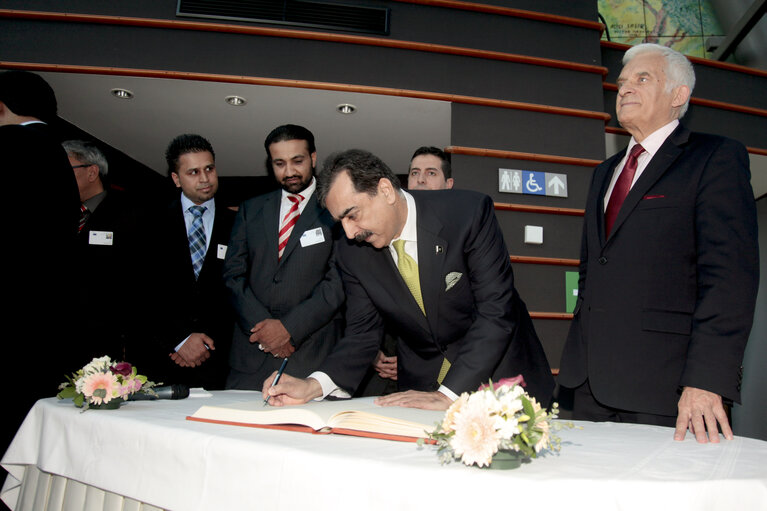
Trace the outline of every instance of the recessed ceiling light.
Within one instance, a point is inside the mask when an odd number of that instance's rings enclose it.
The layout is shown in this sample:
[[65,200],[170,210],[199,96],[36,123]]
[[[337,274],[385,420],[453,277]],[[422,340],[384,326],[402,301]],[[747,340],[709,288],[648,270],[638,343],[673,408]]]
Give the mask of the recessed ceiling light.
[[244,106],[247,102],[247,100],[240,96],[233,95],[225,97],[225,101],[230,105],[235,106]]
[[112,95],[118,98],[123,99],[131,99],[134,97],[134,93],[132,91],[125,89],[119,88],[115,88],[110,91]]
[[337,111],[342,114],[352,114],[356,112],[357,108],[356,106],[351,104],[345,103],[346,104],[341,104],[336,107]]

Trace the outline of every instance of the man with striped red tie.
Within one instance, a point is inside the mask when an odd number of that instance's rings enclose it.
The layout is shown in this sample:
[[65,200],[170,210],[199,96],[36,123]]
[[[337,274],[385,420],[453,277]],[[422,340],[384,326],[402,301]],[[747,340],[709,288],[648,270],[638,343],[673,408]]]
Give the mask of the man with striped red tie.
[[241,205],[234,225],[224,270],[225,282],[230,291],[237,318],[233,337],[227,388],[260,390],[264,381],[287,358],[291,372],[306,376],[314,371],[333,348],[341,330],[339,310],[344,298],[341,281],[332,262],[333,218],[316,201],[314,171],[317,157],[313,134],[305,127],[290,124],[276,127],[265,140],[268,168],[280,186],[278,190],[246,201]]

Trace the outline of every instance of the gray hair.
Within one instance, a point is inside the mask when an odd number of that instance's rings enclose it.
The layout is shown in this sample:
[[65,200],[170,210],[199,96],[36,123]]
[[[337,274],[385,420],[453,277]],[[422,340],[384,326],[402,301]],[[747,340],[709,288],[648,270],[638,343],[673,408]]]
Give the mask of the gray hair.
[[[695,75],[693,67],[687,57],[673,49],[668,47],[652,43],[643,43],[632,47],[625,52],[622,62],[624,66],[632,59],[640,54],[649,53],[655,53],[661,55],[666,61],[665,72],[667,78],[666,91],[669,92],[680,85],[688,86],[691,97],[695,84]],[[688,99],[680,109],[679,118],[685,115],[689,105],[689,96]]]
[[67,154],[84,163],[97,165],[99,169],[100,178],[105,178],[108,172],[108,163],[105,156],[97,146],[93,142],[80,140],[69,140],[61,143]]

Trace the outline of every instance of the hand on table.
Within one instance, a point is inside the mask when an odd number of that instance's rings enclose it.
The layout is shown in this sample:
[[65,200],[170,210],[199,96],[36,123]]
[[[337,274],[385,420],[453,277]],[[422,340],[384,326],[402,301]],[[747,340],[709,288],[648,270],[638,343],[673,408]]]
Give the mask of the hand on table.
[[408,407],[432,410],[447,410],[453,401],[443,393],[437,391],[431,392],[427,392],[410,390],[408,391],[395,393],[380,397],[375,400],[375,403],[382,406],[397,406]]
[[386,356],[380,349],[372,365],[380,377],[397,381],[397,356]]
[[214,341],[210,337],[203,333],[192,333],[178,350],[170,354],[170,358],[177,364],[182,367],[195,367],[199,366],[210,357],[210,350],[215,350]]
[[687,430],[694,434],[698,443],[705,443],[709,442],[716,443],[720,441],[717,427],[718,423],[726,439],[731,440],[733,436],[723,404],[721,396],[705,390],[693,387],[685,387],[678,403],[678,414],[674,439],[678,441],[684,440]]
[[262,389],[262,393],[264,397],[271,396],[268,403],[273,406],[281,406],[302,404],[323,395],[322,387],[318,381],[313,378],[299,379],[283,373],[276,385],[271,386],[277,374],[276,370],[264,383]]

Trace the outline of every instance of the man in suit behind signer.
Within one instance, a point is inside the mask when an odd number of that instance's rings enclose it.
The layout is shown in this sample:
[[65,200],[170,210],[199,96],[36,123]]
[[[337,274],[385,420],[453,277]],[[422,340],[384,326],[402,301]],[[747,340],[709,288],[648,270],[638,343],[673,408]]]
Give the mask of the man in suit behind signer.
[[743,145],[727,138],[690,132],[677,121],[685,112],[696,79],[691,64],[683,55],[663,46],[643,44],[627,50],[619,78],[616,109],[619,122],[632,134],[628,148],[596,167],[586,206],[582,243],[578,303],[561,361],[560,384],[575,389],[573,414],[578,419],[635,422],[676,427],[674,438],[681,441],[689,429],[699,442],[718,442],[717,424],[728,439],[733,437],[722,400],[739,401],[741,363],[752,322],[758,281],[758,257],[755,202],[749,180],[748,156]]
[[341,281],[333,262],[333,220],[317,199],[314,171],[317,156],[313,133],[301,126],[287,124],[276,128],[267,136],[264,145],[268,158],[268,163],[280,189],[246,201],[240,206],[232,233],[231,244],[225,266],[225,278],[237,319],[232,342],[231,369],[227,384],[228,388],[260,390],[264,381],[287,358],[287,366],[294,375],[306,376],[317,368],[334,346],[341,331],[340,308],[344,299]]
[[380,159],[365,151],[351,150],[329,157],[320,176],[319,193],[333,217],[341,222],[348,239],[338,239],[336,257],[347,298],[345,335],[318,371],[305,380],[286,376],[270,389],[271,377],[262,389],[274,398],[269,402],[276,405],[299,403],[322,396],[352,394],[377,353],[385,328],[398,338],[397,359],[399,392],[377,399],[378,404],[446,410],[457,396],[493,379],[523,374],[531,394],[547,406],[554,386],[551,372],[526,308],[515,289],[509,256],[489,197],[472,191],[454,190],[408,192],[401,190],[398,179]]

